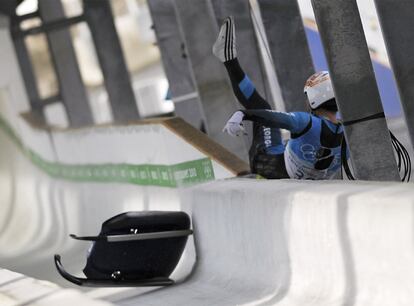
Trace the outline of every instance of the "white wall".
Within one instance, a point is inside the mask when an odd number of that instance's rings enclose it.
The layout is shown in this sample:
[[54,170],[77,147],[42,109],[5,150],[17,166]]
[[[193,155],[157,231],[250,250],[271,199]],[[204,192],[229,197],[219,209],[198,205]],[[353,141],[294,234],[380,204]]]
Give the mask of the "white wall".
[[89,298],[78,291],[60,288],[56,285],[49,282],[41,281],[31,278],[25,277],[25,276],[8,270],[0,269],[0,303],[4,306],[20,305],[35,306],[53,306],[57,305],[62,306],[67,306],[76,304],[78,306],[110,306],[111,304],[106,302],[93,300],[94,299]]
[[245,179],[234,179],[226,181],[219,181],[197,186],[185,192],[182,208],[191,213],[195,231],[197,262],[191,278],[181,285],[119,302],[118,305],[277,305],[296,306],[355,305],[368,306],[411,305],[414,298],[414,192],[412,184],[354,182],[337,182],[261,181]]

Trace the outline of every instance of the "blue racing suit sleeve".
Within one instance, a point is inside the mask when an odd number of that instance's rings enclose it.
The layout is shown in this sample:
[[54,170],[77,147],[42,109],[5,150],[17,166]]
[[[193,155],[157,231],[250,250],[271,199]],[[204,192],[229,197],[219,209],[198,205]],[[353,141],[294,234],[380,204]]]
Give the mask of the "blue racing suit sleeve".
[[308,125],[311,119],[311,114],[304,112],[292,112],[288,113],[282,112],[278,112],[270,110],[241,110],[245,115],[244,120],[247,120],[259,123],[267,127],[271,127],[284,129],[288,130],[292,133],[297,134],[301,133]]

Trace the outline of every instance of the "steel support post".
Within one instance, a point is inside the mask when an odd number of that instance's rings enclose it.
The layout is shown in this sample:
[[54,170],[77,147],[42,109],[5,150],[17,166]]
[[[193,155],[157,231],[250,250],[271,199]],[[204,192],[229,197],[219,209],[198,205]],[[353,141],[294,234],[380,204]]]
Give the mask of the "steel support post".
[[139,113],[129,73],[126,64],[118,35],[116,30],[109,0],[83,0],[85,18],[89,26],[96,49],[99,62],[103,73],[105,85],[110,101],[114,121],[121,122],[139,119]]
[[25,41],[24,36],[20,35],[20,23],[17,16],[15,15],[11,17],[11,34],[13,41],[14,47],[18,61],[20,70],[22,76],[26,91],[29,101],[32,113],[41,123],[45,123],[45,118],[43,110],[43,105],[41,101],[40,95],[38,90],[36,78],[34,73],[33,68]]
[[209,0],[175,0],[175,6],[185,44],[192,67],[197,89],[198,90],[207,124],[207,132],[210,137],[243,159],[247,161],[247,140],[242,138],[233,138],[223,133],[222,129],[224,125],[233,112],[240,108],[236,101],[224,67],[212,53],[212,47],[218,34],[219,28],[216,21],[212,5]]
[[356,0],[312,0],[315,16],[323,43],[329,66],[339,109],[344,123],[347,142],[350,150],[350,155],[355,173],[356,179],[369,180],[394,181],[400,180],[398,171],[376,81],[357,5]]
[[[87,96],[86,90],[82,80],[69,29],[65,28],[48,32],[46,34],[51,55],[59,84],[59,88],[61,97],[66,110],[70,126],[75,127],[83,126],[93,124],[92,114]],[[65,18],[63,7],[60,0],[39,0],[38,4],[39,8],[39,13],[42,21],[46,23]]]
[[170,91],[175,105],[175,114],[188,122],[198,129],[202,127],[204,122],[201,105],[195,85],[194,80],[190,66],[189,60],[186,54],[185,45],[180,31],[173,0],[150,0],[148,3],[153,23],[159,49],[160,49],[163,65],[169,84]]
[[17,6],[20,4],[18,0],[2,0],[0,4],[0,14],[3,14],[10,17],[14,15],[15,15],[16,12],[15,11]]
[[413,16],[414,8],[414,2],[411,0],[400,0],[396,1],[388,0],[375,0],[377,10],[380,20],[383,35],[386,43],[388,54],[394,73],[397,83],[412,144],[414,147],[414,52],[414,35],[413,31],[414,27],[414,20]]
[[8,16],[3,12],[0,9],[0,28],[10,28],[10,20],[9,16]]
[[[58,30],[64,28],[66,28],[84,21],[84,17],[85,16],[81,15],[79,16],[74,16],[76,17],[57,19],[55,20],[47,23],[43,23],[42,25],[30,28],[26,30],[21,30],[20,35],[24,36],[33,35],[50,32]],[[18,19],[22,20],[22,17]]]
[[271,58],[273,62],[284,103],[286,111],[306,111],[306,98],[303,92],[304,85],[309,76],[315,72],[312,59],[307,40],[302,19],[297,0],[258,0],[258,2],[269,46]]

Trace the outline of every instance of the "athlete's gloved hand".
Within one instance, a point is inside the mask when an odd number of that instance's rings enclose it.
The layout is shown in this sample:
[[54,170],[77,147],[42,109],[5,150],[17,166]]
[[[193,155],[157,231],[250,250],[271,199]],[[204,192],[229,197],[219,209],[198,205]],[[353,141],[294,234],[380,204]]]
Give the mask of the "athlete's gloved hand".
[[245,130],[242,122],[245,115],[242,111],[236,111],[230,118],[227,122],[223,129],[223,132],[225,132],[232,136],[239,136],[245,134]]

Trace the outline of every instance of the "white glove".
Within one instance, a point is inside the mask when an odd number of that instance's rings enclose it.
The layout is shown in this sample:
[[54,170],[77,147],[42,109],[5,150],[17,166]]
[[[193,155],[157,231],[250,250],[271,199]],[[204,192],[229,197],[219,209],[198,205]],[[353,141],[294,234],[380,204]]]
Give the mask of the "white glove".
[[238,136],[243,135],[245,130],[242,123],[244,116],[245,116],[243,112],[239,111],[236,111],[230,118],[227,122],[223,129],[223,132],[225,132],[234,137],[234,136]]

